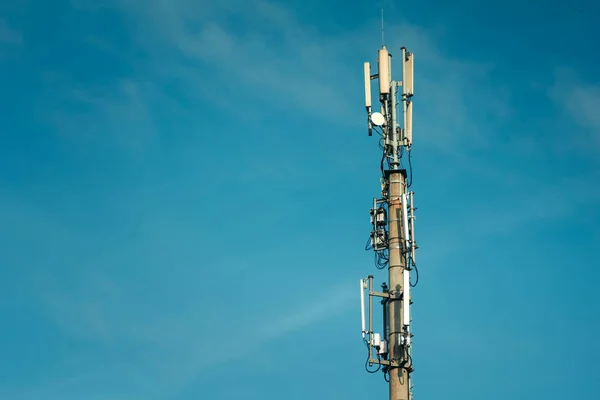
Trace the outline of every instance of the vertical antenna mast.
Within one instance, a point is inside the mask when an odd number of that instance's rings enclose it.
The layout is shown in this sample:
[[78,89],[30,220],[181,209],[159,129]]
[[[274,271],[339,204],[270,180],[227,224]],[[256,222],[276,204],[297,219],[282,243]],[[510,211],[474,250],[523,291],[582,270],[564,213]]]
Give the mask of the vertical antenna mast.
[[382,7],[381,12],[381,26],[382,42],[382,46],[386,45],[385,44],[384,29],[384,10]]
[[[413,368],[412,352],[411,303],[411,272],[416,269],[415,251],[418,247],[415,240],[414,193],[409,190],[413,180],[406,179],[413,174],[402,168],[402,157],[408,157],[408,168],[412,168],[410,161],[412,142],[412,100],[414,84],[413,79],[413,54],[401,47],[402,81],[393,81],[392,76],[392,56],[385,45],[383,8],[381,14],[382,46],[378,51],[377,74],[371,75],[370,62],[364,62],[365,101],[369,137],[374,131],[378,134],[382,150],[381,173],[381,198],[375,198],[370,212],[372,226],[368,250],[374,250],[377,270],[388,269],[388,282],[383,282],[381,293],[373,290],[373,275],[361,280],[361,316],[362,336],[369,350],[367,371],[372,373],[382,370],[389,385],[390,400],[412,400],[413,396],[411,379]],[[373,325],[372,305],[373,297],[379,297],[384,308],[382,327],[383,335],[374,332]],[[378,80],[380,111],[372,111],[371,92],[371,82],[374,78]],[[369,307],[366,313],[364,295],[366,289],[369,295]],[[398,104],[402,102],[402,118],[399,118]],[[398,93],[401,86],[402,92]]]

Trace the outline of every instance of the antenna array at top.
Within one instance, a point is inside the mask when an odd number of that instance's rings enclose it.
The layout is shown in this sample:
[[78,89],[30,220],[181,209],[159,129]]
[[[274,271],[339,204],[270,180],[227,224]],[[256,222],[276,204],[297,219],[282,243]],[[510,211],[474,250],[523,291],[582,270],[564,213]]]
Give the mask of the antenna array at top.
[[[393,81],[391,74],[391,63],[392,57],[384,43],[378,51],[377,68],[377,74],[371,75],[371,66],[369,62],[364,62],[365,103],[368,119],[368,128],[369,136],[372,135],[373,126],[378,126],[385,130],[383,134],[387,133],[389,137],[385,139],[393,148],[389,149],[389,156],[398,151],[398,146],[412,146],[412,100],[414,85],[414,62],[413,53],[408,52],[405,47],[401,49],[402,59],[402,81]],[[381,112],[372,112],[371,87],[371,82],[374,78],[378,80],[379,98],[381,105]],[[403,103],[403,123],[400,127],[397,120],[397,111],[398,99]],[[402,94],[400,99],[397,98],[397,87],[402,87]],[[384,39],[383,24],[383,9],[382,12],[382,40]],[[381,115],[385,124],[375,123],[382,120]]]

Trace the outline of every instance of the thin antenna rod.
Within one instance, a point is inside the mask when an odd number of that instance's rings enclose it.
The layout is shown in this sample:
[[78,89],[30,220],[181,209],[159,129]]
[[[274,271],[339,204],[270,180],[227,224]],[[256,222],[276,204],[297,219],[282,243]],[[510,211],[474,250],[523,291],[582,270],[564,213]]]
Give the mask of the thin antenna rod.
[[382,46],[385,45],[384,28],[384,10],[382,7],[381,12],[381,26],[382,42]]

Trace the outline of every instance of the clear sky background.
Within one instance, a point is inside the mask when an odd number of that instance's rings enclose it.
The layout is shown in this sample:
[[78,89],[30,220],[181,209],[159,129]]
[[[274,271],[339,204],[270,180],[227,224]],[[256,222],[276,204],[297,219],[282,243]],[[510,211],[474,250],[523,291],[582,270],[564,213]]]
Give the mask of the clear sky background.
[[[375,272],[378,284],[385,278],[364,248],[370,228],[367,210],[379,191],[377,139],[366,135],[362,74],[364,61],[374,62],[380,43],[380,2],[308,0],[111,0],[4,0],[0,12],[0,399],[12,400],[363,399],[387,399],[384,377],[364,372],[365,348],[361,342],[358,279]],[[403,45],[415,53],[414,141],[413,158],[420,282],[413,293],[415,392],[416,399],[598,399],[600,302],[596,289],[600,273],[600,160],[599,6],[588,0],[482,2],[465,1],[385,2],[386,43],[394,54]]]

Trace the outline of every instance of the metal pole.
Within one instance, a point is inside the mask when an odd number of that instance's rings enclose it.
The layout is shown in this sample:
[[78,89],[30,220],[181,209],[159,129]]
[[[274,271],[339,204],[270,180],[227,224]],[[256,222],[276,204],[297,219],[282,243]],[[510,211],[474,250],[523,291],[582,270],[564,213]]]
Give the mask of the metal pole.
[[[384,350],[382,358],[373,359],[369,356],[369,363],[378,363],[389,376],[389,400],[412,400],[410,376],[412,372],[410,313],[410,268],[414,263],[416,244],[414,234],[414,207],[412,193],[407,193],[407,171],[400,168],[401,149],[410,151],[412,143],[412,109],[410,100],[413,95],[413,55],[402,48],[403,79],[401,83],[391,80],[391,56],[384,44],[378,52],[378,75],[370,76],[370,72],[365,72],[365,87],[367,112],[370,118],[369,127],[376,126],[381,129],[382,138],[384,142],[381,169],[384,174],[382,182],[382,202],[387,202],[387,231],[382,240],[387,239],[387,256],[375,243],[380,227],[378,223],[377,204],[381,204],[379,200],[374,200],[372,214],[372,238],[378,268],[383,262],[388,264],[388,286],[384,284],[382,293],[372,292],[372,276],[369,277],[369,341],[371,354],[373,345],[372,296],[382,297],[384,308],[383,328],[385,344],[387,344],[387,355]],[[379,81],[379,97],[382,113],[370,113],[370,80],[376,77]],[[396,108],[397,98],[396,89],[402,85],[403,122],[401,131],[398,121],[399,116]],[[370,71],[365,63],[365,71]]]
[[391,360],[401,363],[400,367],[390,367],[389,375],[390,377],[389,388],[390,400],[409,400],[409,388],[408,371],[401,364],[405,361],[404,340],[404,333],[403,308],[406,302],[402,300],[403,289],[403,272],[405,268],[405,258],[403,254],[403,221],[401,200],[405,192],[406,182],[404,171],[398,170],[392,170],[389,176],[389,197],[388,201],[389,217],[389,284],[390,290],[393,294],[389,301],[388,313],[388,319],[390,327],[389,336],[389,356]]
[[373,276],[368,277],[369,281],[368,285],[369,297],[369,337],[368,335],[369,341],[369,358],[371,358],[372,352],[372,348],[371,346],[373,342],[373,316],[372,318],[373,312],[373,298],[371,294],[373,290]]

